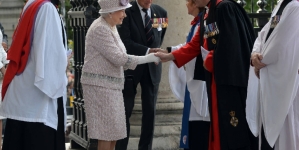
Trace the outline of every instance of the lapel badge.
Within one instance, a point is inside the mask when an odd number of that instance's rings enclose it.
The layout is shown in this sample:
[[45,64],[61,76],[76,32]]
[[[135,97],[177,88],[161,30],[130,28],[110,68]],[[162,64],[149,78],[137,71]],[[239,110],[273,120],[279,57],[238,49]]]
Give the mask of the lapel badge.
[[217,43],[215,39],[213,37],[212,42],[214,44],[216,44]]
[[230,124],[234,127],[236,127],[238,124],[238,120],[236,116],[235,118],[235,111],[232,111],[229,113],[232,118],[231,117]]
[[156,14],[154,13],[155,18],[156,16]]

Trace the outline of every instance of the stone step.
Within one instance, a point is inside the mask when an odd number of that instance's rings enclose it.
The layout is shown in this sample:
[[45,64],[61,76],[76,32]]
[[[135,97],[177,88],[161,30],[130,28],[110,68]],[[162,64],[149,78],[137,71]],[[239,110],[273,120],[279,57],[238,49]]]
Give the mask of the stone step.
[[[155,128],[154,133],[154,137],[158,137],[173,136],[179,136],[181,132],[181,124],[176,124],[174,125],[166,125],[160,126],[162,125],[156,125]],[[141,131],[141,126],[131,125],[130,132],[130,137],[140,137]]]
[[[156,104],[156,110],[163,111],[171,111],[183,109],[183,103],[178,101],[168,101],[168,102],[166,101],[160,102],[160,98]],[[138,112],[142,110],[141,101],[137,100],[136,99],[134,107],[134,111]]]
[[[176,113],[170,112],[166,113],[156,114],[155,119],[155,124],[156,126],[161,125],[175,125],[179,124],[180,125],[182,118],[182,112],[180,113],[174,112]],[[130,121],[131,125],[140,125],[142,120],[142,114],[140,113],[135,113],[130,117]]]
[[[182,112],[183,108],[183,103],[173,99],[158,99],[156,106],[155,126],[153,144],[152,150],[179,150],[179,140],[181,129]],[[141,125],[142,113],[141,100],[136,98],[134,109],[132,115],[130,119],[131,127],[130,136],[130,140],[128,146],[128,150],[137,150],[138,146],[139,139],[141,131]]]
[[13,34],[14,30],[10,29],[6,30],[5,28],[5,34],[7,34],[8,38],[11,38]]
[[11,23],[4,23],[6,22],[2,23],[1,21],[1,23],[4,29],[6,34],[8,34],[8,35],[9,36],[11,37],[13,35],[9,35],[8,33],[9,32],[13,32],[17,26],[17,22]]
[[20,0],[2,0],[1,3],[0,8],[3,7],[11,7],[9,8],[23,7],[24,6],[24,2]]
[[21,15],[17,14],[1,14],[1,10],[0,13],[0,21],[3,26],[4,24],[4,28],[6,26],[10,26],[10,24],[17,24],[19,20],[19,16]]
[[0,17],[3,16],[11,16],[19,18],[20,14],[22,10],[22,7],[10,8],[6,7],[6,8],[1,7],[3,8],[0,7]]
[[[157,103],[180,103],[182,102],[174,98],[158,98]],[[135,101],[136,104],[140,104],[141,102],[141,97],[136,96]]]
[[[178,146],[179,144],[179,136],[175,136],[169,135],[171,136],[159,137],[153,139],[152,150],[179,150]],[[137,150],[138,148],[138,146],[139,138],[130,138],[129,141],[128,145],[127,150]]]

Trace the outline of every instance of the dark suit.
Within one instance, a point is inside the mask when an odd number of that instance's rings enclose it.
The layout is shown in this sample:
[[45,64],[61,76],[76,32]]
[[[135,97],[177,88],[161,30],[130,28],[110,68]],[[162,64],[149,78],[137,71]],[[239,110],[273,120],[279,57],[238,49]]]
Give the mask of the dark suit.
[[[130,133],[130,126],[129,119],[132,113],[136,91],[138,83],[140,83],[142,91],[142,96],[141,94],[142,102],[142,123],[141,134],[138,149],[147,150],[151,150],[154,130],[154,122],[155,118],[156,104],[158,89],[161,78],[162,64],[156,65],[153,63],[147,63],[149,64],[138,65],[135,70],[129,70],[125,71],[126,80],[125,81],[125,87],[123,91],[126,115],[127,125],[127,139],[119,140],[116,145],[116,150],[126,150]],[[167,28],[163,28],[160,32],[157,28],[153,28],[154,40],[152,44],[148,47],[145,32],[144,26],[140,11],[136,1],[131,2],[132,6],[126,10],[127,17],[123,20],[123,24],[118,27],[119,34],[127,50],[127,54],[142,56],[146,54],[148,48],[160,48]],[[167,12],[161,7],[157,5],[152,4],[150,8],[151,10],[151,18],[167,18]]]

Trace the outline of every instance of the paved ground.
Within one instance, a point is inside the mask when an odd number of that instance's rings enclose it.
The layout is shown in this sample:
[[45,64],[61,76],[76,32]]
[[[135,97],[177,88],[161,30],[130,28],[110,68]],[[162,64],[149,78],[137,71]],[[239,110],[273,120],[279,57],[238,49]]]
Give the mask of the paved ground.
[[66,144],[66,150],[86,150],[84,149],[70,149],[69,146],[70,148],[70,143],[66,143],[65,146]]

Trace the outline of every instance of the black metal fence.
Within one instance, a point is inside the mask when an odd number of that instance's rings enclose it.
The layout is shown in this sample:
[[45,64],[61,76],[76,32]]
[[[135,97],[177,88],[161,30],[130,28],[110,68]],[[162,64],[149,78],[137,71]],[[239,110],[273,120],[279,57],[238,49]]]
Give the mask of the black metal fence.
[[245,8],[245,9],[248,13],[248,15],[251,19],[251,21],[254,27],[256,34],[257,36],[257,34],[268,21],[271,15],[271,12],[277,3],[277,1],[275,0],[268,0],[270,1],[264,0],[237,0],[237,4],[238,3]]
[[74,51],[74,65],[73,65],[75,77],[74,82],[74,91],[73,112],[73,116],[71,128],[71,132],[69,136],[71,144],[71,148],[80,148],[82,147],[90,150],[97,149],[97,140],[88,139],[87,134],[87,126],[86,122],[84,105],[84,101],[81,83],[80,84],[81,73],[84,61],[85,50],[85,36],[88,29],[91,24],[95,19],[99,17],[98,10],[99,12],[99,6],[96,0],[70,0],[72,7],[67,14],[70,16],[70,25],[73,29]]
[[[89,139],[87,135],[87,126],[86,122],[84,104],[84,100],[81,83],[80,84],[81,71],[83,66],[84,60],[85,36],[88,29],[91,24],[95,19],[99,17],[98,10],[99,12],[99,6],[96,0],[70,0],[72,7],[67,14],[71,17],[70,24],[73,30],[74,40],[74,63],[73,67],[75,72],[74,89],[75,96],[73,103],[73,117],[72,121],[71,132],[69,136],[71,140],[71,148],[84,148],[90,150],[97,150],[97,140]],[[241,6],[245,7],[252,22],[255,27],[256,35],[267,22],[271,14],[271,11],[276,3],[274,0],[270,1],[271,6],[269,11],[266,10],[267,0],[258,0],[257,3],[253,0],[239,0],[237,1]],[[257,11],[255,11],[255,7],[259,7]]]

